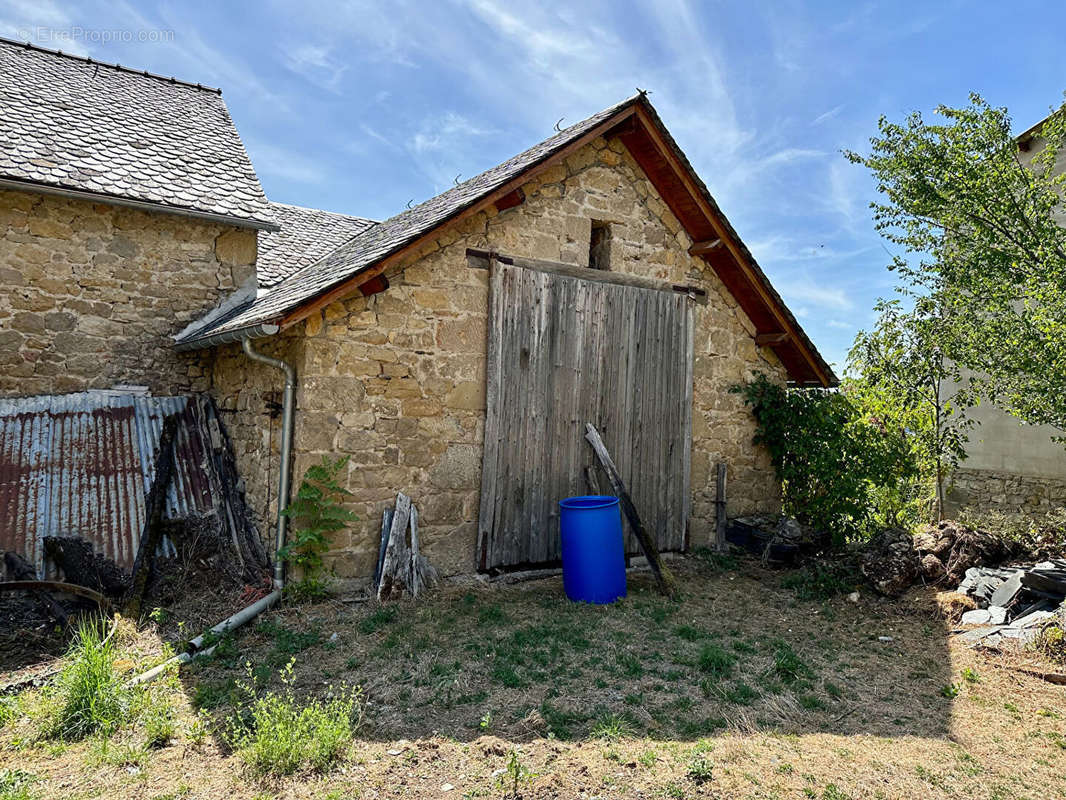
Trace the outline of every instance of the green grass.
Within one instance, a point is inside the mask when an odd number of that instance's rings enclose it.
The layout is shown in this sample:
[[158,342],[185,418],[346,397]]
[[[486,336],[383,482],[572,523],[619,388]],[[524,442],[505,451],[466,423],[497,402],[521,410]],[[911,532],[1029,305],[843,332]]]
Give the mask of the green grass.
[[319,643],[321,636],[318,631],[299,632],[288,628],[272,620],[266,620],[257,625],[257,631],[271,637],[274,642],[275,653],[287,655],[295,655]]
[[[366,635],[372,634],[383,628],[393,621],[396,616],[396,612],[394,608],[386,606],[378,609],[366,617],[360,622],[358,627],[360,632]],[[468,595],[471,599],[473,599],[473,595]]]
[[0,769],[0,800],[33,800],[37,796],[33,786],[40,780],[37,776],[19,769]]
[[736,657],[715,643],[706,643],[701,648],[698,656],[697,665],[700,671],[716,677],[725,677],[731,674],[736,661]]
[[19,713],[18,702],[16,697],[6,696],[0,696],[0,730],[10,722],[16,719]]
[[813,671],[795,652],[787,642],[776,641],[774,647],[773,663],[771,669],[772,674],[787,685],[793,684],[803,678],[813,677]]
[[288,775],[306,769],[324,771],[336,762],[349,747],[359,724],[361,694],[359,690],[343,688],[330,693],[331,698],[323,700],[315,698],[304,704],[297,701],[292,690],[292,661],[281,675],[284,688],[281,692],[270,691],[256,697],[251,687],[244,686],[250,701],[228,720],[228,739],[239,755],[254,772],[260,775]]
[[708,634],[700,629],[690,625],[679,625],[674,630],[675,635],[683,640],[692,642],[707,638]]
[[40,731],[48,738],[77,741],[91,734],[109,735],[129,719],[132,697],[131,692],[124,688],[114,666],[114,651],[112,642],[105,640],[103,622],[82,621],[78,627],[71,645],[65,657],[65,663],[53,686],[45,695]]
[[634,735],[633,726],[622,716],[615,714],[608,714],[600,717],[593,725],[591,732],[592,737],[611,741]]

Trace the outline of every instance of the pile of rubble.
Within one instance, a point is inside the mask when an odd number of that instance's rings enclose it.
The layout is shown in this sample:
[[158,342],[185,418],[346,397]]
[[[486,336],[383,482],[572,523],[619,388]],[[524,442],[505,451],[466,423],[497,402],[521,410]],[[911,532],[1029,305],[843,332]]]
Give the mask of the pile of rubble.
[[979,607],[962,614],[961,624],[980,626],[961,635],[964,641],[992,645],[1010,639],[1026,642],[1034,639],[1044,625],[1062,609],[1066,600],[1066,560],[1053,560],[1026,566],[1021,565],[1004,568],[974,567],[968,568],[956,591],[973,598]]

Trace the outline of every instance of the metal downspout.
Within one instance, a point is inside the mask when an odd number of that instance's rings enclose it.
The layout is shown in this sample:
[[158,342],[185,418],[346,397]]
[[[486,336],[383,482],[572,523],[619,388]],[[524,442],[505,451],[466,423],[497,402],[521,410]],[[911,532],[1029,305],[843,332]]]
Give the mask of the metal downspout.
[[274,587],[280,590],[284,584],[284,563],[279,554],[284,547],[286,540],[287,518],[283,512],[288,503],[290,487],[292,442],[296,384],[296,372],[294,367],[286,361],[268,356],[255,350],[249,338],[242,338],[242,347],[245,354],[250,358],[285,372],[285,385],[283,397],[283,408],[282,431],[278,490],[278,503],[274,573]]

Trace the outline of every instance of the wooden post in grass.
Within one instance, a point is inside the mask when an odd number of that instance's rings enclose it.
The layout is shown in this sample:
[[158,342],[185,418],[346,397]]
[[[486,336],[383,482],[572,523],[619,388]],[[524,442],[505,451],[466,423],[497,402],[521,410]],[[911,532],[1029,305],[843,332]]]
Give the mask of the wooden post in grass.
[[593,448],[601,463],[613,490],[616,495],[656,579],[659,590],[668,597],[675,597],[677,593],[676,583],[672,575],[663,563],[654,542],[641,521],[631,498],[611,457],[596,428],[590,423],[586,423],[586,438]]
[[715,507],[716,511],[716,534],[715,549],[720,552],[725,552],[727,548],[726,535],[726,489],[727,471],[725,462],[718,462],[717,466]]

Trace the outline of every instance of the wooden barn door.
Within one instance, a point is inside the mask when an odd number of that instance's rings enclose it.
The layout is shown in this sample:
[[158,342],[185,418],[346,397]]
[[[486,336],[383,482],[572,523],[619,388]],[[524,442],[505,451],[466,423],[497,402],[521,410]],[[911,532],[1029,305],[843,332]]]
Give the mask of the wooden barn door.
[[[549,563],[560,559],[558,500],[588,492],[583,469],[596,459],[584,437],[586,421],[597,426],[618,467],[644,523],[664,552],[684,549],[689,508],[693,301],[664,284],[664,290],[621,284],[618,277],[586,278],[591,269],[562,270],[508,265],[494,260],[491,265],[487,406],[478,545],[479,566],[483,570]],[[639,550],[627,525],[627,553]],[[603,475],[599,473],[600,486],[608,487]]]

